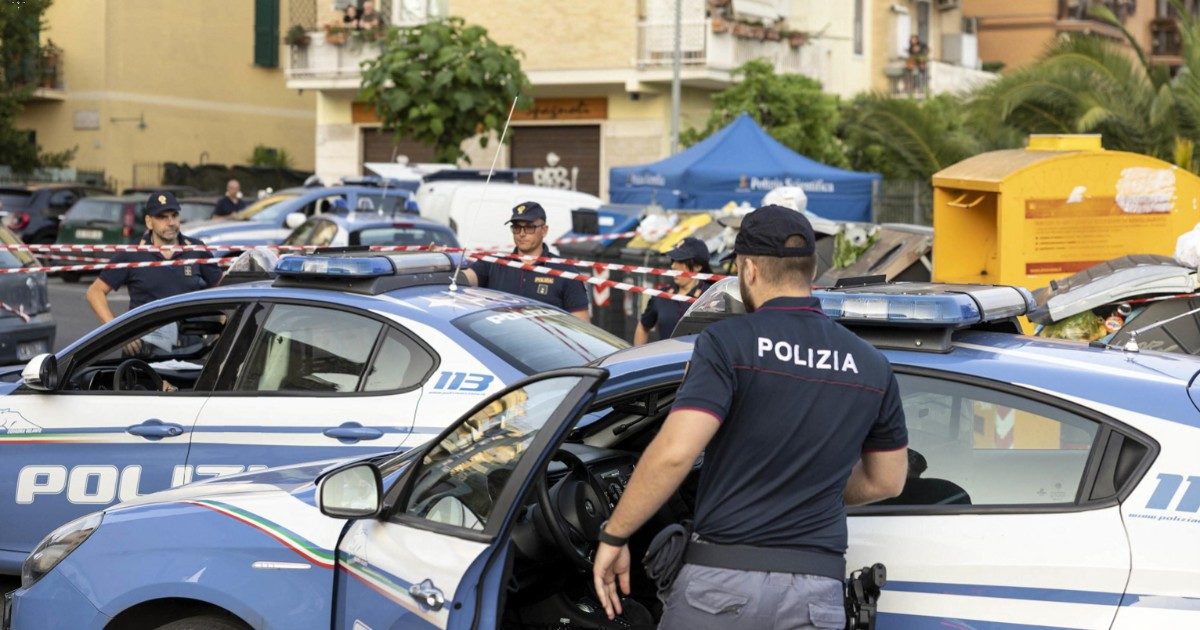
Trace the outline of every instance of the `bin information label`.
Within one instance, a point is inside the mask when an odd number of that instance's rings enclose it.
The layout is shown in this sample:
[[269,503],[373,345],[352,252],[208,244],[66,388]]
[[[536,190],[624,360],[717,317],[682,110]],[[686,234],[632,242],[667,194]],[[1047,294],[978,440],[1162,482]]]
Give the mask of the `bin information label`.
[[1052,274],[1073,273],[1110,259],[1125,255],[1132,251],[1156,251],[1161,249],[1161,235],[1170,231],[1170,213],[1166,211],[1131,213],[1121,210],[1114,197],[1097,197],[1070,203],[1064,199],[1031,199],[1026,201],[1023,247],[1026,274]]

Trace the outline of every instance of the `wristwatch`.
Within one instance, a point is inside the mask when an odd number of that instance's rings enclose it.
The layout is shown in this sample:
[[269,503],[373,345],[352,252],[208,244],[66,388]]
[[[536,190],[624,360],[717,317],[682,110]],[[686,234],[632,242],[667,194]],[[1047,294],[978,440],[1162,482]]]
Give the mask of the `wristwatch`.
[[599,531],[598,538],[599,542],[616,547],[620,547],[626,545],[628,541],[628,538],[615,536],[606,532],[606,527],[609,521],[602,522]]

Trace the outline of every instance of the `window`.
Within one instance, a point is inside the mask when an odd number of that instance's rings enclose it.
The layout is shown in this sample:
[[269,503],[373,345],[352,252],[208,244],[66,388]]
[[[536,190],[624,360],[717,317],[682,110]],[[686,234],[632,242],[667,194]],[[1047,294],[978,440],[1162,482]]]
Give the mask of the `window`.
[[366,369],[367,363],[383,325],[379,322],[357,315],[337,310],[308,306],[280,304],[273,307],[256,337],[236,390],[242,391],[263,392],[355,392]]
[[394,329],[389,329],[366,377],[365,391],[388,391],[406,389],[420,385],[430,373],[434,365],[434,358],[406,335]]
[[311,236],[317,225],[321,221],[310,219],[298,228],[284,240],[283,245],[303,245],[308,243]]
[[929,0],[919,1],[917,3],[917,34],[920,40],[928,45],[932,48],[930,37],[930,16],[931,6]]
[[399,225],[395,226],[366,228],[350,235],[350,245],[427,245],[431,243],[456,248],[458,244],[450,233],[442,230]]
[[864,35],[863,12],[863,0],[854,0],[853,39],[854,54],[858,55],[862,55],[864,51]]
[[908,505],[968,504],[981,506],[1071,504],[1077,500],[1088,458],[1099,431],[1099,423],[1046,404],[978,386],[915,375],[897,374],[909,430],[910,465],[909,480],[902,495],[883,504]]
[[331,244],[338,231],[338,227],[336,223],[324,220],[317,223],[313,229],[308,244],[320,246],[326,246]]
[[555,309],[538,306],[504,307],[476,313],[459,318],[453,323],[470,337],[528,374],[565,367],[582,365],[628,346],[626,342],[571,315]]
[[279,47],[279,0],[255,0],[254,47],[254,64],[261,67],[272,68],[278,67]]
[[580,379],[574,376],[550,378],[504,394],[462,423],[423,457],[404,509],[405,514],[441,523],[477,530],[484,529],[508,480],[539,432]]

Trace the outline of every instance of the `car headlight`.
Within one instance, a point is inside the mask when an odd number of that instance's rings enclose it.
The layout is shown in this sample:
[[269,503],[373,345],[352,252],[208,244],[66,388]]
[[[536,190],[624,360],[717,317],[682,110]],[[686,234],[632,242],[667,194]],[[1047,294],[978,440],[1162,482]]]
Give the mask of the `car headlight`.
[[22,567],[22,587],[27,588],[33,585],[56,566],[86,540],[101,525],[103,512],[95,512],[70,522],[58,528],[45,537],[26,559]]

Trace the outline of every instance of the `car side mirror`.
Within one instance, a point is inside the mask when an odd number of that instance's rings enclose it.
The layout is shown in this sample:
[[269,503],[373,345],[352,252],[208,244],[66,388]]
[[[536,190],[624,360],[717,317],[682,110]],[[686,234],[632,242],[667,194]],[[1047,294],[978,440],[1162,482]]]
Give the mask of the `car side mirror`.
[[288,214],[285,218],[285,224],[287,228],[294,229],[303,224],[307,219],[303,213],[298,212],[294,212]]
[[317,504],[322,514],[331,517],[345,519],[368,518],[376,516],[379,512],[382,499],[382,481],[378,468],[368,463],[356,463],[343,468],[336,469],[320,478],[317,483]]
[[59,383],[57,360],[54,354],[47,353],[35,356],[28,362],[22,372],[22,379],[25,385],[31,389],[41,391],[52,391],[57,390]]

